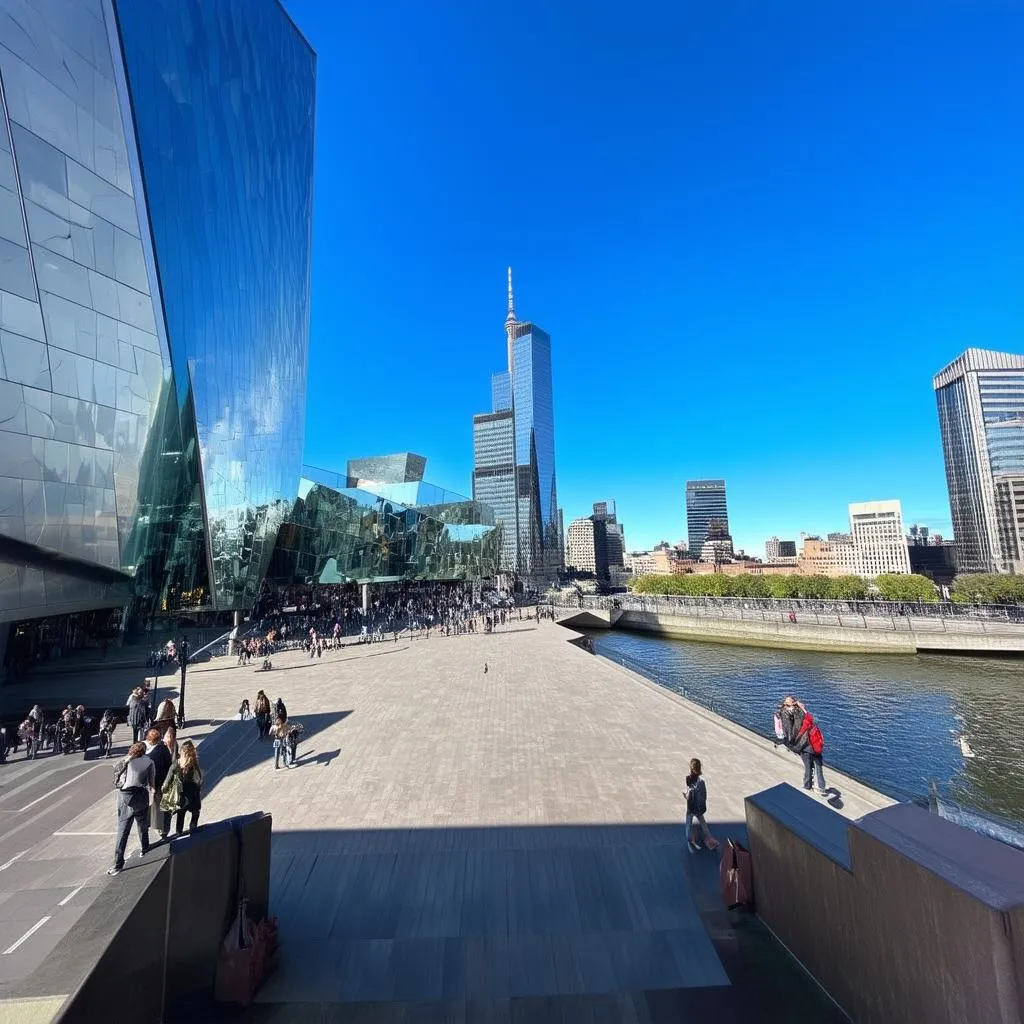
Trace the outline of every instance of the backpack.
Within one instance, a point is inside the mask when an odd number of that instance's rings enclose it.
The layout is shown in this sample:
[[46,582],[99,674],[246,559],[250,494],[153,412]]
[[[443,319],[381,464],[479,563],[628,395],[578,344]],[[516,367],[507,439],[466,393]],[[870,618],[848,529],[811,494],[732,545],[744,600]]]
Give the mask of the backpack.
[[116,764],[114,768],[113,787],[116,790],[122,790],[123,784],[126,779],[128,763],[128,759],[124,758]]
[[812,752],[817,755],[822,754],[824,747],[824,739],[822,733],[816,722],[812,724],[808,734],[809,744]]

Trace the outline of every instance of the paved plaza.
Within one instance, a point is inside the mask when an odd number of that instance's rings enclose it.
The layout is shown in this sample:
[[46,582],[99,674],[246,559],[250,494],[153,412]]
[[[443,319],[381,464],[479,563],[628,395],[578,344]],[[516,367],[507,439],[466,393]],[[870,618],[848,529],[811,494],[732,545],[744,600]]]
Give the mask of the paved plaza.
[[[300,651],[278,655],[269,674],[222,659],[189,671],[188,718],[201,723],[180,734],[197,737],[207,780],[203,821],[264,809],[274,816],[271,901],[281,925],[281,967],[260,992],[254,1019],[291,1020],[297,1004],[360,1006],[375,1019],[397,1019],[402,1006],[440,1006],[438,1019],[475,1019],[464,1007],[488,1007],[483,1019],[508,1019],[518,1005],[568,1015],[566,999],[589,1019],[681,1019],[733,1005],[728,923],[716,905],[714,855],[687,853],[683,841],[683,780],[691,756],[703,759],[709,792],[709,824],[719,838],[743,833],[743,797],[786,780],[800,784],[800,760],[567,641],[573,634],[555,624],[513,623],[497,634],[408,639],[328,653],[314,661]],[[81,811],[46,833],[0,876],[0,912],[20,898],[26,927],[79,885],[84,887],[61,909],[74,908],[105,878],[113,841],[113,798],[102,766],[102,791],[90,791]],[[274,770],[270,743],[257,743],[253,724],[226,720],[261,687],[285,700],[291,717],[306,727],[296,768]],[[889,801],[832,772],[837,811],[857,818]],[[23,970],[55,944],[49,921],[21,947]],[[55,774],[32,798],[63,781]]]

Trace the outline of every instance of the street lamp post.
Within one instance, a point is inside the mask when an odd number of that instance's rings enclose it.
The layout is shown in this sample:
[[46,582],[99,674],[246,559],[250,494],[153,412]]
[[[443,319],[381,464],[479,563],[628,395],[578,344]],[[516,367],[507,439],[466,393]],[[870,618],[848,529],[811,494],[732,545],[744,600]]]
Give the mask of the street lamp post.
[[187,635],[182,634],[179,650],[180,669],[181,677],[178,712],[177,717],[177,724],[178,728],[183,728],[185,724],[185,698],[186,676],[189,648]]

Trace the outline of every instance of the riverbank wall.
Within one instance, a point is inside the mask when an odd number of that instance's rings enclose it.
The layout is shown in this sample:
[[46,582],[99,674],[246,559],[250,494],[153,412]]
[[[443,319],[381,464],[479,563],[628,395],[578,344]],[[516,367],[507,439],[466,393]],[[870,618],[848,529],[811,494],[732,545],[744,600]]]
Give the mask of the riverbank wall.
[[998,628],[972,620],[903,617],[874,619],[857,616],[855,625],[843,623],[840,615],[830,622],[806,615],[741,618],[687,613],[683,610],[585,609],[566,612],[558,621],[569,628],[612,628],[642,631],[680,639],[796,650],[890,654],[942,653],[1005,656],[1024,655],[1024,625],[1004,623]]

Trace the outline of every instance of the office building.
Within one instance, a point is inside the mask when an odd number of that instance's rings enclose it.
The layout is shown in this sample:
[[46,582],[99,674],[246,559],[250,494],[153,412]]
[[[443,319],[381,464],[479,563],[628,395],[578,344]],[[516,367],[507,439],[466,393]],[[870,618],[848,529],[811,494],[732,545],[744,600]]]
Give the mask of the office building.
[[936,375],[934,381],[958,568],[960,572],[1024,572],[1024,520],[1020,513],[1024,500],[1024,355],[970,348]]
[[726,524],[718,519],[712,519],[707,526],[704,542],[701,547],[699,561],[709,563],[718,564],[732,560],[734,553],[733,543]]
[[223,611],[253,606],[283,517],[292,507],[301,470],[308,337],[315,75],[315,56],[278,0],[227,0],[204,4],[164,0],[9,0],[0,23],[0,67],[5,103],[0,113],[0,410],[0,604],[3,619],[106,614],[127,604],[138,619],[189,608]]
[[566,559],[568,569],[593,574],[600,580],[608,580],[609,570],[606,521],[593,516],[576,519],[568,527]]
[[804,538],[797,564],[801,572],[810,575],[838,576],[859,574],[859,567],[856,549],[851,539],[842,534],[831,535],[825,540],[815,536],[808,536]]
[[765,541],[766,561],[770,563],[786,564],[797,559],[797,549],[795,541],[782,540],[774,536]]
[[849,504],[851,534],[856,554],[857,573],[870,578],[889,573],[910,573],[910,564],[907,542],[902,521],[901,506],[898,499]]
[[725,480],[689,480],[686,485],[686,510],[688,538],[688,550],[700,557],[707,535],[709,526],[712,521],[718,521],[724,528],[726,535],[729,531],[728,515]]
[[503,568],[539,585],[555,579],[562,568],[563,546],[558,509],[554,449],[553,404],[550,336],[535,325],[518,319],[515,312],[510,267],[508,271],[508,302],[506,323],[507,369],[492,376],[492,412],[474,416],[474,458],[473,497],[492,506],[504,530]]
[[617,519],[616,502],[610,501],[594,502],[593,507],[593,518],[603,521],[606,527],[609,567],[624,568],[625,544],[624,527]]

